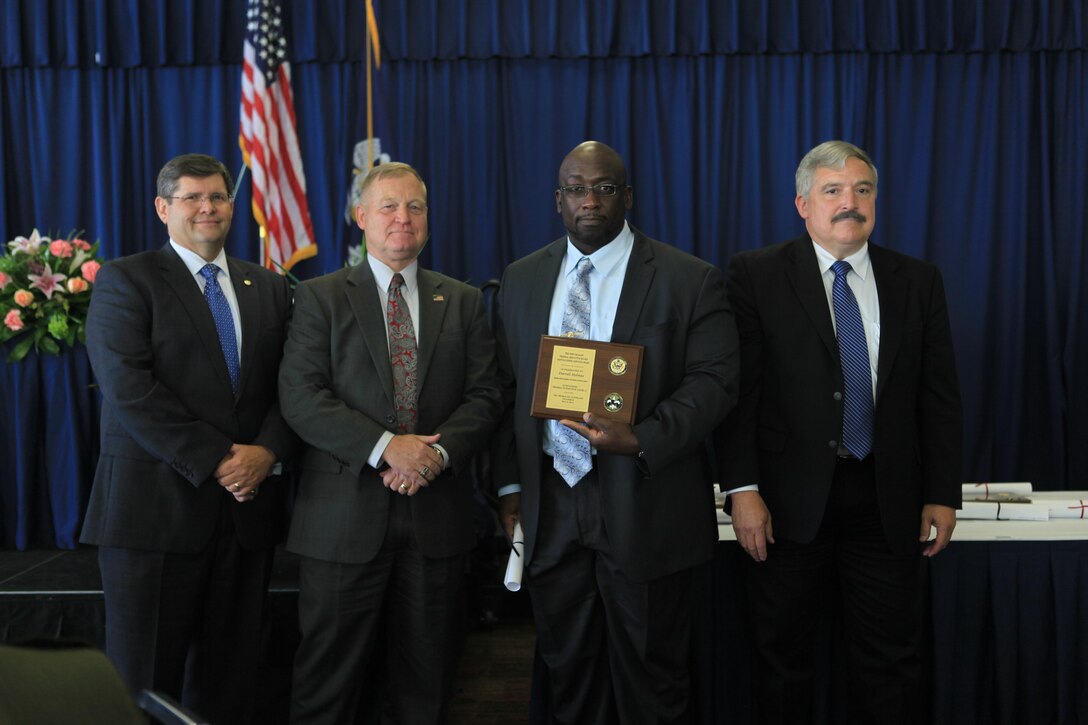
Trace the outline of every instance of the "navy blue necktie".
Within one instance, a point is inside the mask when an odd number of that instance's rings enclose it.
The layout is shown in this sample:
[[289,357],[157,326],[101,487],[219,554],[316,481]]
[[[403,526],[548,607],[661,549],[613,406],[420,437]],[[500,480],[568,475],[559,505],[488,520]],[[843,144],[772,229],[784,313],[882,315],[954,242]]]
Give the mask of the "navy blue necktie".
[[874,412],[871,371],[867,343],[856,297],[847,282],[847,275],[853,269],[848,262],[840,260],[831,265],[835,276],[832,289],[832,295],[844,388],[842,446],[859,459],[864,459],[872,451]]
[[204,295],[213,317],[226,364],[231,379],[232,392],[237,395],[239,384],[239,361],[233,317],[228,303],[216,278],[221,268],[213,264],[207,264],[200,271],[206,282],[204,290]]

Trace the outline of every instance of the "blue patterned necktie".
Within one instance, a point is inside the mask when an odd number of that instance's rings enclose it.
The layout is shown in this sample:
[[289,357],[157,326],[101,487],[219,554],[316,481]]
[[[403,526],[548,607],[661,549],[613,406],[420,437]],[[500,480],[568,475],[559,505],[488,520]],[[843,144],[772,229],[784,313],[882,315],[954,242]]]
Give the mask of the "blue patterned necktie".
[[[591,448],[588,440],[576,432],[554,420],[551,421],[553,438],[554,468],[571,488],[577,484],[592,468]],[[589,257],[582,257],[576,267],[576,279],[568,291],[568,297],[562,320],[561,331],[562,335],[588,339],[590,330],[590,309],[591,305],[588,278],[594,267]]]
[[847,262],[840,260],[831,265],[835,276],[832,288],[832,296],[841,365],[844,383],[844,395],[842,435],[842,446],[859,459],[864,459],[871,452],[873,441],[873,426],[874,412],[871,371],[867,343],[856,297],[847,282],[847,276],[853,267]]
[[230,378],[233,393],[237,396],[239,384],[239,359],[233,317],[228,302],[223,293],[217,278],[220,268],[213,264],[207,264],[200,271],[206,282],[204,289],[204,296],[213,316],[220,343]]
[[399,433],[415,433],[417,421],[417,342],[411,317],[401,289],[405,282],[401,273],[395,273],[392,278],[388,287],[387,314],[391,366],[393,375],[395,404]]

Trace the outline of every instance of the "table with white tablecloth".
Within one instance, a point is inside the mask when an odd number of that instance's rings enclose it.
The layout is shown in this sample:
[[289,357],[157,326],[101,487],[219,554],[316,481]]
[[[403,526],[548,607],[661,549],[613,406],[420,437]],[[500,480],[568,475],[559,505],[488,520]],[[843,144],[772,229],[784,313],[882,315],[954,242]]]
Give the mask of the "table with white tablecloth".
[[[959,521],[949,548],[925,563],[923,575],[927,610],[924,625],[924,673],[922,696],[928,703],[928,723],[953,725],[1088,724],[1088,519],[1053,519],[1046,521]],[[749,654],[741,573],[744,554],[736,544],[729,522],[719,521],[719,541],[714,560],[700,569],[693,657],[695,722],[745,725],[751,716]],[[1088,498],[1088,491],[1035,492],[1030,497],[1033,502]],[[831,723],[848,686],[829,675]],[[829,652],[828,673],[837,671]]]

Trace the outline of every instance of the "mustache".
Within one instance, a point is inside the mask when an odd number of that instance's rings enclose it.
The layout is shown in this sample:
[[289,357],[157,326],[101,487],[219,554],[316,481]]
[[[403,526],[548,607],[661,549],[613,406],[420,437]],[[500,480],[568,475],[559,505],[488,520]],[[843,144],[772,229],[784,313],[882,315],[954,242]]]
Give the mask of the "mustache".
[[860,223],[864,223],[867,222],[867,218],[862,214],[855,210],[846,210],[832,217],[831,222],[833,223],[847,219],[852,219]]

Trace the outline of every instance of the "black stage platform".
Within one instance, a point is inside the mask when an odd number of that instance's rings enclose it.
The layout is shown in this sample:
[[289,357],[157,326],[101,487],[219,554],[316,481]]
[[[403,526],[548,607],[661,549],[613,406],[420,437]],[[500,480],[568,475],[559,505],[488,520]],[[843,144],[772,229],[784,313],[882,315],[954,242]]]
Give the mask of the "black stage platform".
[[[95,547],[82,547],[76,550],[41,549],[24,551],[0,550],[0,642],[13,643],[44,639],[61,639],[85,642],[102,648],[104,644],[104,605]],[[279,548],[275,556],[269,594],[269,615],[262,635],[261,686],[261,707],[256,722],[274,724],[287,722],[292,660],[299,641],[297,618],[298,586],[298,559],[293,555]],[[484,540],[470,556],[468,576],[467,629],[471,632],[489,631],[500,618],[514,622],[532,621],[527,596],[508,593],[500,584],[506,551],[505,540]]]
[[[75,550],[38,550],[20,551],[0,550],[0,642],[15,643],[38,639],[61,639],[88,642],[100,648],[104,645],[104,609],[96,547],[86,547]],[[262,710],[258,715],[257,723],[285,723],[290,689],[291,662],[299,639],[297,620],[297,558],[278,549],[270,585],[269,601],[271,615],[266,621],[262,644]]]

